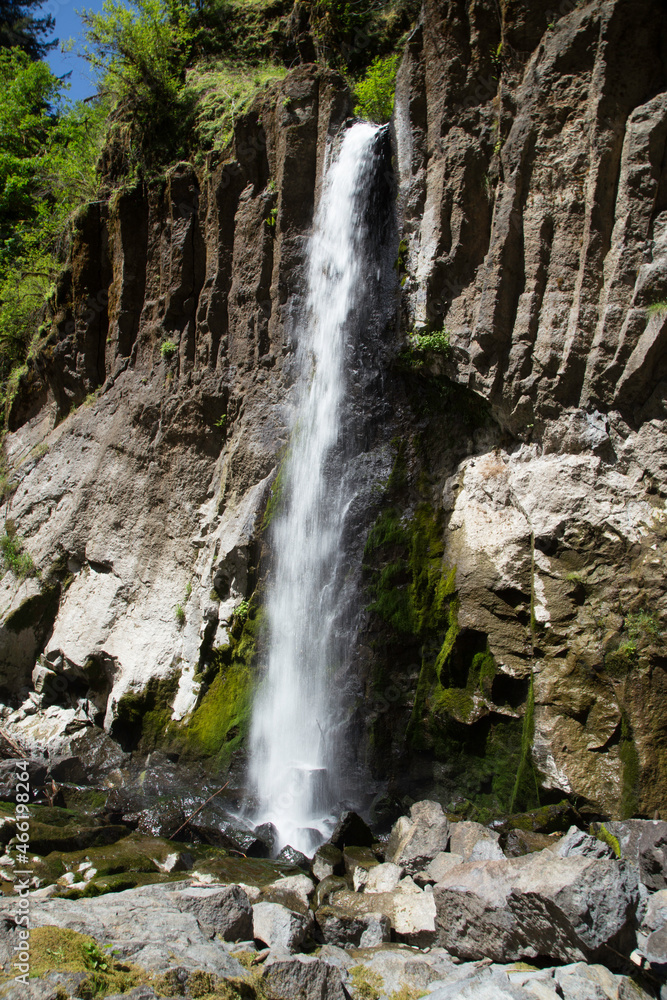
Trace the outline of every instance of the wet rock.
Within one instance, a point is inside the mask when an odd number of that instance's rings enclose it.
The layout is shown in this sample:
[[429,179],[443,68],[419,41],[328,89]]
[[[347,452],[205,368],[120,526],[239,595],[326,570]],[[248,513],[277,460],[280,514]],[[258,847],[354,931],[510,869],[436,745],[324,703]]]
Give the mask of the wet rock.
[[348,889],[348,883],[346,879],[339,876],[328,876],[317,885],[314,900],[314,904],[316,909],[326,904],[333,893]]
[[344,873],[345,868],[342,851],[331,844],[326,844],[317,849],[312,862],[312,871],[314,876],[320,881],[330,875],[340,875]]
[[606,959],[607,964],[616,965],[618,953],[629,954],[635,942],[634,917],[639,896],[636,875],[629,862],[590,859],[579,856],[559,858],[548,852],[539,852],[521,858],[467,863],[453,870],[433,890],[437,914],[438,943],[465,960],[489,957],[496,961],[538,958],[561,962]]
[[[154,837],[169,838],[183,827],[186,817],[183,809],[171,803],[162,803],[152,808],[145,810],[135,815],[136,828],[138,833]],[[183,836],[187,838],[187,828],[182,830]]]
[[192,855],[186,851],[177,851],[167,855],[162,861],[155,860],[156,867],[159,871],[166,874],[177,872],[189,871],[193,868],[194,862]]
[[409,817],[403,816],[394,825],[387,844],[386,859],[403,867],[406,872],[412,873],[423,869],[439,852],[446,851],[449,843],[450,833],[449,823],[439,803],[428,801],[414,803],[411,808]]
[[343,853],[346,875],[354,880],[357,876],[358,871],[360,874],[360,885],[369,870],[379,865],[379,861],[373,852],[368,847],[350,847],[344,849]]
[[343,813],[337,823],[329,842],[333,846],[341,850],[347,847],[371,847],[375,839],[370,829],[363,819],[354,812],[349,811]]
[[478,823],[470,821],[462,821],[450,825],[450,852],[459,855],[466,861],[502,859],[504,855],[499,843],[499,834]]
[[263,977],[268,985],[272,995],[294,999],[302,997],[312,1000],[350,1000],[350,995],[344,985],[340,970],[333,965],[311,956],[301,955],[290,958],[269,958],[264,966]]
[[303,853],[288,845],[286,845],[277,856],[276,860],[306,870],[310,870],[310,860]]
[[616,857],[614,851],[605,843],[585,833],[573,825],[566,834],[553,848],[553,853],[560,857],[568,857],[578,855],[590,858],[605,859],[612,859]]
[[183,910],[194,914],[203,929],[208,929],[226,941],[243,941],[251,939],[253,935],[253,912],[247,894],[238,884],[221,888],[193,888],[181,890],[178,894],[178,904]]
[[295,912],[280,904],[267,902],[261,902],[253,905],[252,909],[253,917],[253,937],[272,949],[278,948],[292,953],[299,950],[313,927],[312,913],[304,914]]
[[[17,790],[16,761],[11,760],[0,760],[0,801],[15,802]],[[47,769],[43,761],[31,759],[26,762],[26,767],[29,777],[29,786],[35,791],[45,784]]]

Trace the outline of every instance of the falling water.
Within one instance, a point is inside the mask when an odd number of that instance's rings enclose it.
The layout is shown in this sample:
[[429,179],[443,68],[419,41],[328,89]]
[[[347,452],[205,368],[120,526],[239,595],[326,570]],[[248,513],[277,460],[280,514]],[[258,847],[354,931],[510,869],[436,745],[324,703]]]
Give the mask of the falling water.
[[272,822],[278,831],[278,848],[287,844],[309,854],[327,837],[340,793],[341,689],[345,655],[341,608],[345,572],[342,533],[355,488],[347,467],[349,456],[342,430],[350,406],[349,387],[354,345],[365,333],[358,328],[368,314],[368,302],[381,288],[381,269],[374,264],[367,247],[373,222],[372,192],[379,128],[362,122],[348,128],[326,175],[309,251],[308,289],[305,316],[299,331],[300,388],[289,452],[282,473],[282,510],[272,526],[274,564],[267,595],[267,674],[257,693],[252,721],[250,779],[258,801],[257,823]]

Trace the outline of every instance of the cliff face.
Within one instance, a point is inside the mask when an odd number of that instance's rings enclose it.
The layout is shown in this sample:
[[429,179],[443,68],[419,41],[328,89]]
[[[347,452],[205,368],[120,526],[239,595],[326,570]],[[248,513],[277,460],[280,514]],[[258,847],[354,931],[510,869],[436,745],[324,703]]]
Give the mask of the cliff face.
[[[359,765],[396,795],[438,794],[447,805],[507,812],[566,795],[603,813],[654,814],[667,796],[665,680],[667,433],[664,413],[667,316],[667,19],[659,1],[598,0],[552,12],[548,4],[473,2],[427,0],[399,68],[394,126],[397,203],[403,241],[397,251],[397,318],[387,326],[388,360],[380,381],[365,388],[378,407],[373,473],[382,487],[365,504],[351,549],[365,549],[366,614],[357,656]],[[0,682],[7,730],[43,746],[89,720],[103,723],[127,746],[166,745],[225,766],[243,746],[267,552],[261,541],[272,509],[294,375],[290,327],[302,289],[304,250],[328,142],[351,110],[345,83],[337,74],[304,65],[262,96],[236,126],[233,157],[198,169],[178,163],[158,186],[116,190],[79,214],[70,262],[54,293],[43,349],[22,381],[11,406],[5,452],[18,484],[7,513],[42,574],[22,581],[7,572],[1,585]],[[448,330],[450,351],[398,354],[408,330]],[[110,177],[124,153],[119,146],[104,161]]]

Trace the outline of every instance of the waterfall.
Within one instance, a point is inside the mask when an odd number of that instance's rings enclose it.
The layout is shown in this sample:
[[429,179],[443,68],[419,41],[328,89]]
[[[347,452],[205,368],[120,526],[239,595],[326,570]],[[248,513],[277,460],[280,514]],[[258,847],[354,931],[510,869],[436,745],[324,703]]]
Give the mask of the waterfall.
[[308,286],[304,314],[299,324],[297,355],[299,375],[295,415],[289,449],[281,471],[281,508],[270,529],[274,558],[266,595],[267,633],[266,672],[255,697],[250,739],[250,781],[257,800],[255,823],[272,823],[278,831],[278,848],[288,844],[309,855],[329,836],[337,804],[347,791],[340,774],[345,709],[343,691],[350,637],[345,620],[346,568],[343,539],[344,522],[355,497],[355,483],[349,467],[356,430],[344,431],[352,405],[349,387],[354,378],[356,346],[371,326],[370,311],[384,284],[386,271],[374,252],[383,211],[377,211],[379,148],[387,132],[367,123],[357,123],[347,130],[326,172],[308,255]]

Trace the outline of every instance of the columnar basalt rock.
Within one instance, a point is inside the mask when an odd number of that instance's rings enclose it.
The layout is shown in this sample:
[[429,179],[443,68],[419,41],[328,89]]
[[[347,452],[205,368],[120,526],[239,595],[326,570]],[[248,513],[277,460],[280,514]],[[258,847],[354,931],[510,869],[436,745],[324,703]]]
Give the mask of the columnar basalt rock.
[[[665,15],[661,1],[591,0],[559,13],[551,3],[425,0],[421,17],[405,43],[393,121],[397,206],[403,241],[397,250],[396,324],[386,326],[387,369],[354,402],[373,409],[374,453],[368,452],[351,544],[368,565],[365,626],[358,643],[355,765],[394,798],[431,798],[463,814],[514,813],[568,796],[597,817],[654,816],[667,797],[665,634],[667,439],[664,407],[667,322],[667,127]],[[242,750],[249,707],[253,645],[261,631],[261,591],[247,609],[267,563],[262,536],[280,492],[278,470],[285,447],[294,377],[292,325],[303,290],[304,243],[311,225],[328,142],[351,113],[351,97],[340,75],[306,64],[269,89],[237,121],[230,155],[210,154],[204,167],[172,163],[161,182],[116,189],[128,153],[121,128],[104,156],[101,196],[74,219],[71,258],[51,295],[44,349],[29,364],[8,410],[7,459],[17,483],[9,514],[42,576],[21,582],[8,572],[0,583],[0,698],[8,706],[3,724],[30,744],[57,746],[68,728],[102,722],[127,742],[133,731],[146,750],[166,742],[225,768]],[[62,690],[47,712],[31,678],[39,656]],[[405,350],[407,333],[447,331],[448,350]],[[175,731],[196,716],[190,737]]]

